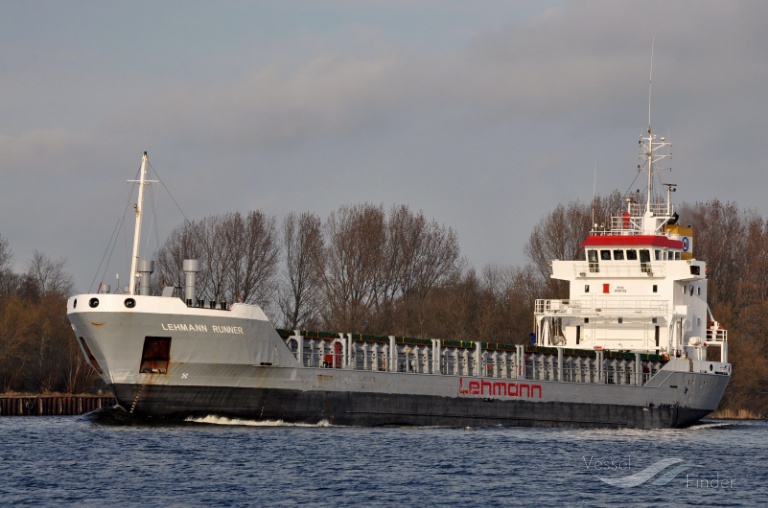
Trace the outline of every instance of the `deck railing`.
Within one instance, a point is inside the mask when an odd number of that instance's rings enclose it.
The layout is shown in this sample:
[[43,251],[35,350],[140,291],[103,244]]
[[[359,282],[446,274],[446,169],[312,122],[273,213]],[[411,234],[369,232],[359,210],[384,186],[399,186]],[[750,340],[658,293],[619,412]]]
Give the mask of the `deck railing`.
[[570,350],[465,341],[445,341],[434,339],[407,339],[396,337],[354,336],[350,334],[322,337],[315,335],[306,336],[288,331],[281,331],[288,347],[303,367],[314,368],[348,369],[368,371],[476,377],[496,379],[556,381],[562,382],[631,385],[643,385],[661,369],[665,361],[660,355],[584,350]]
[[614,298],[609,299],[562,300],[552,299],[538,299],[535,303],[535,314],[540,315],[550,314],[557,315],[601,314],[606,315],[618,314],[625,315],[633,314],[650,315],[666,314],[669,309],[669,300],[627,299]]

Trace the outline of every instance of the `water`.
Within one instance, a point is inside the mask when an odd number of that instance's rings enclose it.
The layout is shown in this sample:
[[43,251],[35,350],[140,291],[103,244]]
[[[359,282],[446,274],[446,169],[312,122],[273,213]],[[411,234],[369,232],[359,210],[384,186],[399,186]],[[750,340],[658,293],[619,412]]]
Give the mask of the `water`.
[[467,507],[490,506],[630,506],[634,505],[673,506],[758,506],[768,499],[766,459],[768,455],[768,422],[741,421],[713,422],[687,429],[654,431],[500,428],[462,429],[403,428],[383,429],[269,425],[213,419],[177,426],[116,426],[100,424],[85,417],[0,417],[0,505],[62,506],[310,506],[349,507],[370,506]]

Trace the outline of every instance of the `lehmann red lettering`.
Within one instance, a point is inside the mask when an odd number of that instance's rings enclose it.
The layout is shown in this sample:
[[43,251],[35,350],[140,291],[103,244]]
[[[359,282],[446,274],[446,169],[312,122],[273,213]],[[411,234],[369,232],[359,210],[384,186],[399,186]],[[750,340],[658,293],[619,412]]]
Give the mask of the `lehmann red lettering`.
[[505,397],[542,398],[542,387],[538,384],[522,383],[507,381],[496,380],[474,379],[465,381],[463,377],[460,377],[459,395],[479,395],[501,397]]

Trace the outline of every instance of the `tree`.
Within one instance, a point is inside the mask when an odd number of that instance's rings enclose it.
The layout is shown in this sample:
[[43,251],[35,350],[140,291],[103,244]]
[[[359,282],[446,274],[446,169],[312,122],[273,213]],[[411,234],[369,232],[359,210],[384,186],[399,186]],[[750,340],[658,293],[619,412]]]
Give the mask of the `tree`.
[[215,301],[240,301],[267,306],[274,289],[274,282],[279,256],[275,218],[266,216],[261,211],[252,211],[244,217],[239,213],[228,213],[222,216],[210,216],[198,222],[190,222],[173,230],[166,241],[156,254],[158,274],[165,285],[184,286],[183,260],[194,259],[199,261],[201,269],[197,276],[197,298]]
[[381,266],[384,259],[383,247],[386,239],[384,211],[382,207],[368,204],[351,206],[343,206],[330,214],[323,227],[324,235],[327,242],[323,254],[323,269],[321,276],[325,297],[324,322],[331,328],[353,331],[359,331],[366,328],[371,318],[371,312],[378,302],[381,279]]
[[322,222],[319,217],[306,211],[299,216],[292,212],[284,220],[282,229],[284,261],[278,300],[278,305],[283,316],[284,326],[293,329],[310,326],[316,323],[320,303],[319,294],[322,267],[321,263],[323,246]]
[[66,259],[53,260],[38,251],[34,251],[33,256],[28,266],[27,275],[30,281],[35,284],[41,298],[57,297],[68,297],[73,289],[73,283],[70,275],[64,271],[66,264]]
[[621,195],[617,190],[606,197],[597,196],[589,205],[576,200],[566,205],[558,204],[553,211],[540,220],[531,233],[528,244],[524,247],[524,251],[531,261],[541,277],[547,282],[548,294],[558,298],[568,298],[567,282],[551,279],[552,269],[551,260],[569,260],[584,259],[582,244],[587,238],[596,221],[608,224],[611,214],[620,213],[623,202]]
[[3,392],[13,391],[21,389],[27,369],[27,365],[30,361],[30,352],[27,346],[28,341],[33,332],[37,317],[37,307],[28,305],[18,296],[12,295],[0,298],[0,386]]
[[504,267],[487,266],[483,271],[483,281],[485,289],[492,294],[495,307],[492,333],[487,340],[494,340],[507,343],[528,343],[528,336],[532,329],[532,316],[535,302],[545,291],[545,282],[537,274],[532,264],[522,268],[510,266]]
[[391,207],[386,226],[386,242],[383,248],[385,257],[381,267],[381,298],[377,311],[378,330],[396,329],[405,334],[422,334],[424,321],[424,300],[432,290],[455,282],[461,271],[460,250],[457,236],[454,230],[440,225],[435,221],[428,221],[422,212],[414,213],[405,205]]
[[7,239],[0,235],[0,287],[2,287],[4,277],[10,272],[9,267],[11,262],[13,258],[13,254],[9,246]]
[[404,330],[408,333],[422,329],[422,303],[430,291],[444,284],[454,276],[459,265],[459,248],[457,236],[453,230],[426,219],[422,212],[414,213],[406,205],[394,206],[386,216],[382,206],[365,204],[352,207],[342,207],[331,213],[323,228],[326,245],[316,264],[321,271],[324,300],[324,318],[326,326],[352,331],[365,330],[369,333],[394,333],[393,330]]
[[[159,281],[161,287],[169,286],[178,287],[183,287],[185,283],[185,276],[183,272],[183,261],[187,259],[201,259],[204,245],[203,239],[204,221],[199,223],[193,222],[188,222],[172,230],[162,247],[155,254],[156,264],[155,268],[156,274],[155,281]],[[203,271],[202,277],[204,281],[207,272]]]
[[274,280],[279,256],[279,245],[277,240],[276,221],[275,217],[268,217],[259,211],[252,211],[244,218],[238,213],[226,215],[222,225],[225,250],[224,256],[230,263],[228,282],[228,295],[232,300],[250,303],[257,303],[263,307],[268,305],[275,288]]
[[695,236],[693,247],[695,258],[707,261],[709,282],[708,301],[713,308],[721,303],[737,303],[739,281],[743,280],[746,263],[745,253],[748,240],[746,225],[747,217],[735,203],[723,203],[716,199],[706,203],[697,203],[693,206],[687,205],[681,208],[681,217],[685,217],[694,228]]

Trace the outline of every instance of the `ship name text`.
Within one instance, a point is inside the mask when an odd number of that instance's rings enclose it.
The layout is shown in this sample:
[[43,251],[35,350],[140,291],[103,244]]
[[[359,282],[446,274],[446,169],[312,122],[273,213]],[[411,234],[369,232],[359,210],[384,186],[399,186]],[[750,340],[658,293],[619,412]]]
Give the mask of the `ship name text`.
[[[169,323],[162,323],[161,326],[164,331],[204,332],[209,332],[209,326],[204,324]],[[243,328],[238,326],[211,325],[211,331],[214,333],[240,335],[244,335]]]
[[466,380],[460,377],[459,381],[459,395],[479,395],[497,397],[513,397],[536,398],[542,398],[542,388],[541,384],[521,383],[509,381],[477,379],[471,380]]

